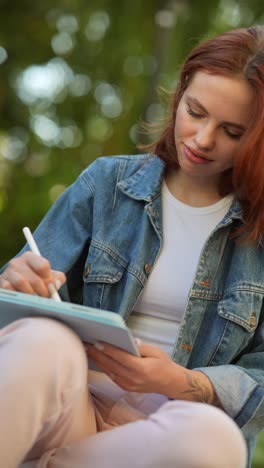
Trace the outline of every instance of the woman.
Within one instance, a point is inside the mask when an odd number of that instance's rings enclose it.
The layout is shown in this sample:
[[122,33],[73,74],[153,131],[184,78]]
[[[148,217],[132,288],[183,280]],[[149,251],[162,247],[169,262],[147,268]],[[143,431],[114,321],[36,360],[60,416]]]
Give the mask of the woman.
[[[264,227],[264,138],[264,27],[254,27],[227,32],[203,43],[193,50],[183,65],[179,84],[171,103],[171,115],[159,140],[152,149],[154,154],[98,158],[58,200],[34,233],[44,259],[24,251],[7,265],[0,278],[0,287],[48,296],[49,281],[58,286],[66,281],[71,301],[121,313],[134,334],[142,357],[138,358],[104,343],[84,346],[69,329],[51,320],[42,319],[21,320],[2,330],[0,359],[1,363],[0,401],[1,423],[4,430],[0,450],[3,466],[14,467],[24,459],[30,461],[27,466],[64,467],[209,467],[240,468],[250,466],[256,435],[264,426],[264,350],[263,333],[264,254],[262,242]],[[102,369],[102,373],[89,371],[87,392],[87,363],[84,348]]]

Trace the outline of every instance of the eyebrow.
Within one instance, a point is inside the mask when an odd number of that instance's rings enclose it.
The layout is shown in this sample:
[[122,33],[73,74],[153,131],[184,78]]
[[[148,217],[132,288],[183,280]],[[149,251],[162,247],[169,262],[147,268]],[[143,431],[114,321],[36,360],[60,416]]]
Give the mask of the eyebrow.
[[[198,107],[207,115],[209,114],[206,108],[195,98],[191,96],[187,95],[186,96],[186,97],[190,102]],[[223,124],[231,126],[241,130],[246,131],[246,127],[244,125],[232,122],[226,121],[224,121]]]

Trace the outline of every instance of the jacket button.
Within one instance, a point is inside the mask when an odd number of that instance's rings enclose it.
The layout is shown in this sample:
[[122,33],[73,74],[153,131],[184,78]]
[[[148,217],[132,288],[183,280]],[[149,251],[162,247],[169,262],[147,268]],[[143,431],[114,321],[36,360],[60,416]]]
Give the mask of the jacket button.
[[88,263],[85,268],[84,271],[84,277],[87,277],[89,274],[90,273],[92,264],[90,263]]
[[146,274],[149,274],[150,273],[152,269],[152,265],[148,263],[146,265],[145,263],[144,270]]
[[209,287],[210,289],[211,283],[209,281],[201,280],[200,283],[201,286]]
[[256,314],[254,313],[252,313],[250,317],[249,324],[250,322],[250,326],[252,329],[256,327],[257,323],[257,321]]
[[187,350],[188,352],[192,351],[192,346],[188,344],[184,343],[182,343],[181,346],[181,348]]

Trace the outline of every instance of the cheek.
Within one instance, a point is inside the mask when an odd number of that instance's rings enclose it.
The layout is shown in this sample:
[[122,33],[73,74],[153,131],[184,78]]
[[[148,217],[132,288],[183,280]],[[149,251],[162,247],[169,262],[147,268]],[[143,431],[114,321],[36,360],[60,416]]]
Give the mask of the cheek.
[[186,111],[185,107],[179,107],[178,110],[176,117],[175,124],[175,139],[180,139],[178,138],[184,137],[193,136],[196,130],[196,126],[194,121],[190,119],[190,117]]
[[175,129],[174,134],[175,132],[175,137],[178,137],[182,135],[186,132],[186,124],[187,124],[186,120],[186,116],[184,112],[183,112],[181,108],[179,108],[176,115],[175,125]]

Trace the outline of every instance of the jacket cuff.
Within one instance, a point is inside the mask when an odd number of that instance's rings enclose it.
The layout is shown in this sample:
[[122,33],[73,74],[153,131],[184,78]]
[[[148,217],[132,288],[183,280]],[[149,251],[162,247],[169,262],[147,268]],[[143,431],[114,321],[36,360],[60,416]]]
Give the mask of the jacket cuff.
[[[258,385],[256,381],[249,375],[245,371],[242,367],[231,365],[224,365],[220,366],[195,368],[194,370],[203,372],[208,377],[212,384],[225,412],[233,418],[240,428],[243,428],[251,419],[263,401],[264,393],[264,389]],[[252,430],[257,432],[263,428],[259,426],[260,418],[256,417],[255,422],[251,421],[250,435],[252,436]],[[258,416],[263,416],[264,409],[263,405]]]

